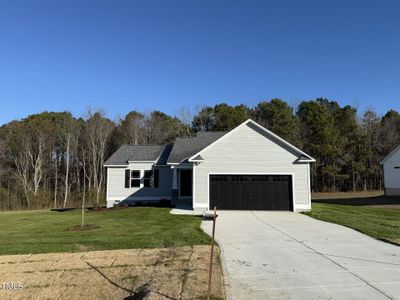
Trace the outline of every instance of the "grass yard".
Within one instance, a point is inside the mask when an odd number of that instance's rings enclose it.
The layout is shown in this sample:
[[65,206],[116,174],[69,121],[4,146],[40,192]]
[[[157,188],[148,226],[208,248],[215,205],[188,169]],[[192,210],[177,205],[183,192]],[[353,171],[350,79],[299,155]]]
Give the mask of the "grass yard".
[[99,228],[86,231],[68,231],[69,227],[80,224],[80,211],[55,212],[51,211],[32,211],[0,212],[0,255],[11,254],[27,254],[61,252],[79,252],[83,251],[140,248],[159,248],[208,244],[211,239],[200,228],[201,218],[193,216],[173,215],[169,213],[170,208],[136,207],[134,208],[125,208],[86,213],[86,223],[99,226]]
[[353,194],[348,197],[333,197],[330,195],[324,199],[321,195],[318,200],[313,200],[312,206],[312,210],[306,214],[317,219],[343,225],[352,228],[375,238],[400,245],[400,211],[399,209],[400,199],[391,197],[377,196],[358,194]]

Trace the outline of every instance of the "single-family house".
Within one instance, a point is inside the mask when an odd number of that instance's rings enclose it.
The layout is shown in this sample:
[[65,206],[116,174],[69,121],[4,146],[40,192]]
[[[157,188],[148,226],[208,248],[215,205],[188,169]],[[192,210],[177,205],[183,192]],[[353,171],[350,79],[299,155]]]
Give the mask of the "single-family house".
[[391,196],[400,195],[400,145],[394,149],[381,163],[383,167],[384,179],[384,183],[385,195]]
[[106,199],[108,208],[121,203],[148,202],[170,200],[175,205],[185,205],[196,211],[211,210],[215,205],[218,209],[235,210],[276,210],[303,211],[311,209],[310,173],[310,163],[315,161],[312,157],[260,125],[250,119],[228,132],[198,132],[195,137],[179,138],[171,145],[122,145],[105,163],[107,174]]

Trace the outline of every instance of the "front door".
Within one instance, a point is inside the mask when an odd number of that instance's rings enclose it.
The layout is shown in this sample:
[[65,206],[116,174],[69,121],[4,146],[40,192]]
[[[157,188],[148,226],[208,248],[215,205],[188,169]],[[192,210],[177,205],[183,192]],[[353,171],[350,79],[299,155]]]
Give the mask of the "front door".
[[190,169],[184,170],[186,169],[181,169],[180,172],[180,177],[179,184],[180,182],[179,189],[179,196],[182,197],[191,197],[192,195],[192,170]]

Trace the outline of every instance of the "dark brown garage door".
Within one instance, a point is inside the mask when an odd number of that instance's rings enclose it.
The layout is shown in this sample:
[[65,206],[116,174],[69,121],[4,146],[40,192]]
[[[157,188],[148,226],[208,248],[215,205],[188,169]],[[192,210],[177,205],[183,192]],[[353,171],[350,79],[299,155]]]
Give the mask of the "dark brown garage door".
[[292,179],[290,175],[210,175],[210,186],[209,190],[210,202],[210,210],[215,206],[219,209],[232,210],[292,210]]

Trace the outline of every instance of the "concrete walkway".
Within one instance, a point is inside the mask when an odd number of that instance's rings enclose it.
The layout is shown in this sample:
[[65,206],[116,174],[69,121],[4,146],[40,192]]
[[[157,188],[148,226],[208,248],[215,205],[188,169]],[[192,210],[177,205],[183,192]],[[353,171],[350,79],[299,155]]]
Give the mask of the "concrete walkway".
[[[227,295],[234,299],[396,299],[400,299],[400,247],[379,241],[348,228],[334,224],[316,220],[301,214],[289,212],[243,211],[219,211],[216,230],[216,237],[223,253],[223,265],[227,283],[230,287]],[[201,227],[210,234],[212,221],[204,221]]]

